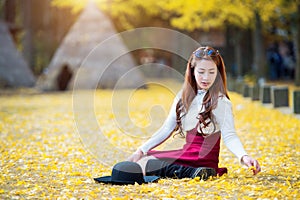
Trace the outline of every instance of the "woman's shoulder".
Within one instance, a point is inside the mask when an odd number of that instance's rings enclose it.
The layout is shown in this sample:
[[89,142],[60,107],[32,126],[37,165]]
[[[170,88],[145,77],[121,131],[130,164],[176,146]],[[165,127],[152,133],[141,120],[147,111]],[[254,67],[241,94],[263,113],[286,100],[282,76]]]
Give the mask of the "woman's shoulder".
[[231,106],[232,104],[229,98],[224,94],[223,93],[219,93],[218,102],[218,104],[227,104]]
[[225,116],[223,115],[229,112],[227,111],[232,111],[232,104],[230,100],[230,99],[227,98],[226,95],[222,94],[220,94],[218,100],[216,108],[213,111],[214,115],[217,116]]

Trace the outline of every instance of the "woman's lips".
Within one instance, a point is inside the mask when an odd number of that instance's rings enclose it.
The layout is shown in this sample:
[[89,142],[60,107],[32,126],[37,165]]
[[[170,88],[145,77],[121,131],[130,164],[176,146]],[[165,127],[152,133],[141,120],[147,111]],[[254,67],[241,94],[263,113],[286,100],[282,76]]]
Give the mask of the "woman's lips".
[[210,84],[207,82],[201,82],[202,85],[207,86]]

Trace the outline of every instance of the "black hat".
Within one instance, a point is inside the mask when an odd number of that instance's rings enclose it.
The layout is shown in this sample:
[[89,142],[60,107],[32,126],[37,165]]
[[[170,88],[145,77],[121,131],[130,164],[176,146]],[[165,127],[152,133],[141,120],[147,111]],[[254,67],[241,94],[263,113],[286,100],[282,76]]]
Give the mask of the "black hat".
[[153,182],[159,179],[159,177],[157,176],[143,176],[142,170],[139,164],[133,162],[127,161],[122,162],[118,163],[113,167],[112,171],[112,175],[110,176],[105,176],[93,179],[97,182],[104,183],[109,184],[107,183],[120,185],[129,184],[135,184],[136,181],[139,184],[151,182]]

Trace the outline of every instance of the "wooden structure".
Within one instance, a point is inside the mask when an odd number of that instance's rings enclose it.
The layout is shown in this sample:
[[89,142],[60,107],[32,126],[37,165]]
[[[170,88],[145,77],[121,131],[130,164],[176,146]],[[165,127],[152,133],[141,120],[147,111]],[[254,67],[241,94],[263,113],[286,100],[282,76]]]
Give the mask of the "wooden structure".
[[[117,33],[109,18],[102,13],[92,2],[83,11],[76,22],[71,28],[55,53],[45,73],[39,79],[37,83],[37,87],[43,90],[58,90],[73,89],[73,87],[80,89],[114,88],[117,82],[119,88],[133,88],[142,86],[144,82],[143,74],[138,69],[132,70],[136,65],[135,61],[125,45],[121,37],[115,37]],[[125,75],[130,76],[130,78],[122,79]]]

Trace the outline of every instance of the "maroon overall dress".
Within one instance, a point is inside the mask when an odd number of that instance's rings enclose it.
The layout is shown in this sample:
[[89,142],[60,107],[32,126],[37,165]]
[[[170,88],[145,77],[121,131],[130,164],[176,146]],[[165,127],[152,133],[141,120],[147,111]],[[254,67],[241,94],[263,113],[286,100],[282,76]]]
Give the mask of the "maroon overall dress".
[[197,128],[195,128],[187,132],[186,137],[186,142],[182,149],[175,150],[163,151],[152,150],[147,153],[147,155],[151,155],[161,160],[180,165],[185,166],[189,166],[198,168],[199,167],[207,167],[214,168],[219,176],[220,176],[227,172],[227,168],[220,168],[218,167],[220,147],[220,141],[221,135],[219,131],[208,136],[204,136],[198,133]]

